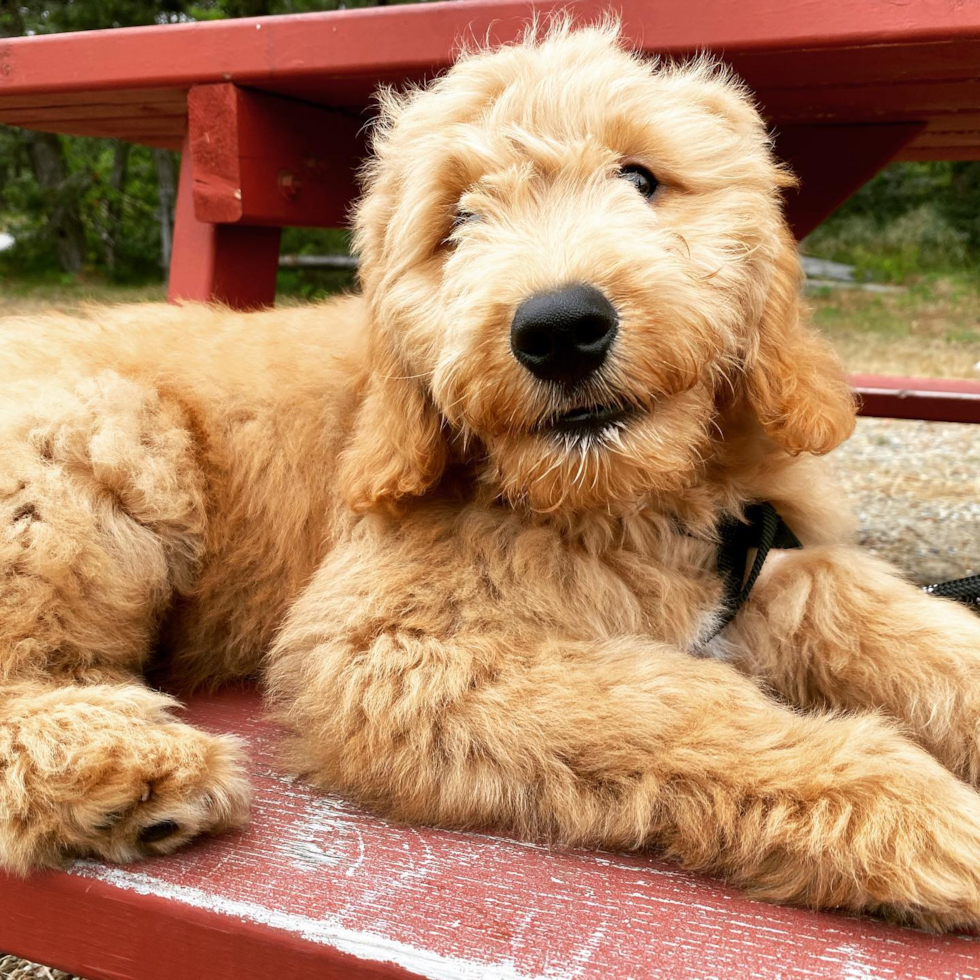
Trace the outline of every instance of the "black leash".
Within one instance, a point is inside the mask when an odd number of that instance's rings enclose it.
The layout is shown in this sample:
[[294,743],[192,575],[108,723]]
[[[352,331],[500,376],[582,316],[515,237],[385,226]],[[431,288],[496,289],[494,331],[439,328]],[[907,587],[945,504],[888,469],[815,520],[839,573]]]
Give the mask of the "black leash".
[[980,574],[967,577],[929,585],[922,587],[924,591],[932,595],[952,599],[974,607],[980,612]]
[[[747,506],[743,521],[733,517],[725,517],[719,526],[720,545],[717,558],[717,571],[723,582],[723,612],[714,631],[705,643],[718,636],[732,621],[746,601],[761,572],[770,549],[797,549],[802,547],[801,542],[770,503],[763,502]],[[924,586],[923,591],[939,597],[949,598],[966,604],[980,611],[980,574],[968,577]],[[747,577],[745,571],[750,549],[757,550]]]

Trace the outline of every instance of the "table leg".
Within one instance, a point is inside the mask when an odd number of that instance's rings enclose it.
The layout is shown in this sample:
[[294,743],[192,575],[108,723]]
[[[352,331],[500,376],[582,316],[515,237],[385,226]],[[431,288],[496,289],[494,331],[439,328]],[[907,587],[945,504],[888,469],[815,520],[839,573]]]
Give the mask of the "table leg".
[[231,224],[214,224],[200,221],[196,218],[193,196],[192,156],[189,139],[185,137],[181,166],[168,294],[168,301],[220,302],[240,311],[274,306],[281,229],[277,228]]

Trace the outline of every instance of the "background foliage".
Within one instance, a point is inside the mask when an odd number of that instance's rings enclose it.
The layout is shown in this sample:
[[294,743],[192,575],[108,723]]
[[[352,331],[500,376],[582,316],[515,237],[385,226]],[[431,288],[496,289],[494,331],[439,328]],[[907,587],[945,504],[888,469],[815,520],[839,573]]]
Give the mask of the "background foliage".
[[[167,263],[177,163],[175,154],[103,140],[38,134],[0,126],[0,228],[15,236],[16,247],[0,253],[0,273],[20,278],[65,281],[82,276],[122,283],[159,282]],[[910,163],[891,166],[870,183],[806,241],[809,253],[855,264],[863,277],[901,282],[928,273],[954,273],[980,283],[980,163]],[[384,0],[0,0],[0,36],[327,10],[385,4]],[[283,236],[284,253],[333,253],[345,250],[346,238],[342,232],[288,229]],[[279,289],[305,295],[333,289],[349,281],[348,274],[282,270]]]
[[[16,245],[0,254],[0,276],[63,282],[82,276],[129,284],[161,280],[167,264],[178,159],[174,153],[105,140],[32,133],[0,125],[0,229],[15,237]],[[412,0],[0,0],[0,37],[252,16],[298,13],[394,4]],[[283,252],[312,254],[345,252],[347,240],[344,232],[288,229],[283,236]],[[285,291],[311,294],[346,284],[351,277],[346,273],[282,270],[279,284]]]
[[872,180],[805,241],[808,253],[855,264],[865,277],[900,283],[921,274],[958,272],[980,284],[980,163],[974,162],[895,163]]

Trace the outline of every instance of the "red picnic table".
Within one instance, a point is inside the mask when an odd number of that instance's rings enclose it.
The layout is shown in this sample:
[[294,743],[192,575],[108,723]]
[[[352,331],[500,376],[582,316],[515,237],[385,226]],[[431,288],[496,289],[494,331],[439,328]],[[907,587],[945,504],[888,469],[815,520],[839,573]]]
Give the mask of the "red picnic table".
[[[249,743],[257,801],[251,829],[194,845],[177,856],[120,868],[86,862],[24,880],[0,879],[0,947],[99,980],[169,980],[206,974],[214,980],[280,977],[579,978],[892,978],[980,978],[980,947],[970,938],[937,938],[872,921],[767,906],[649,856],[552,852],[540,846],[490,837],[396,826],[282,777],[273,758],[275,732],[262,722],[255,692],[229,691],[191,701],[189,719],[215,730],[239,732]],[[380,80],[423,79],[448,64],[460,38],[512,39],[551,2],[473,1],[19,39],[0,43],[0,120],[14,125],[184,149],[169,295],[175,299],[218,299],[243,309],[273,303],[280,227],[340,225],[350,200],[369,95]],[[645,50],[678,56],[707,48],[727,58],[755,90],[776,131],[776,148],[800,173],[803,186],[786,203],[797,236],[811,229],[889,160],[980,159],[980,4],[951,0],[837,0],[833,1],[617,0],[627,35]],[[867,414],[980,421],[980,386],[973,383],[861,377]],[[580,2],[571,8],[584,19],[604,11],[606,4]]]

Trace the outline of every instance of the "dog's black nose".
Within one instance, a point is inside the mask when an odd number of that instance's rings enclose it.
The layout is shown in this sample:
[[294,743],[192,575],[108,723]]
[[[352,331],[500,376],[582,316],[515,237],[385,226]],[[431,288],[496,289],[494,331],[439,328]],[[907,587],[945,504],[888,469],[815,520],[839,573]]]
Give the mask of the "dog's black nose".
[[511,327],[511,348],[517,360],[534,375],[543,380],[572,384],[586,378],[602,365],[617,333],[618,315],[610,302],[597,288],[580,283],[554,292],[532,296],[518,308]]

